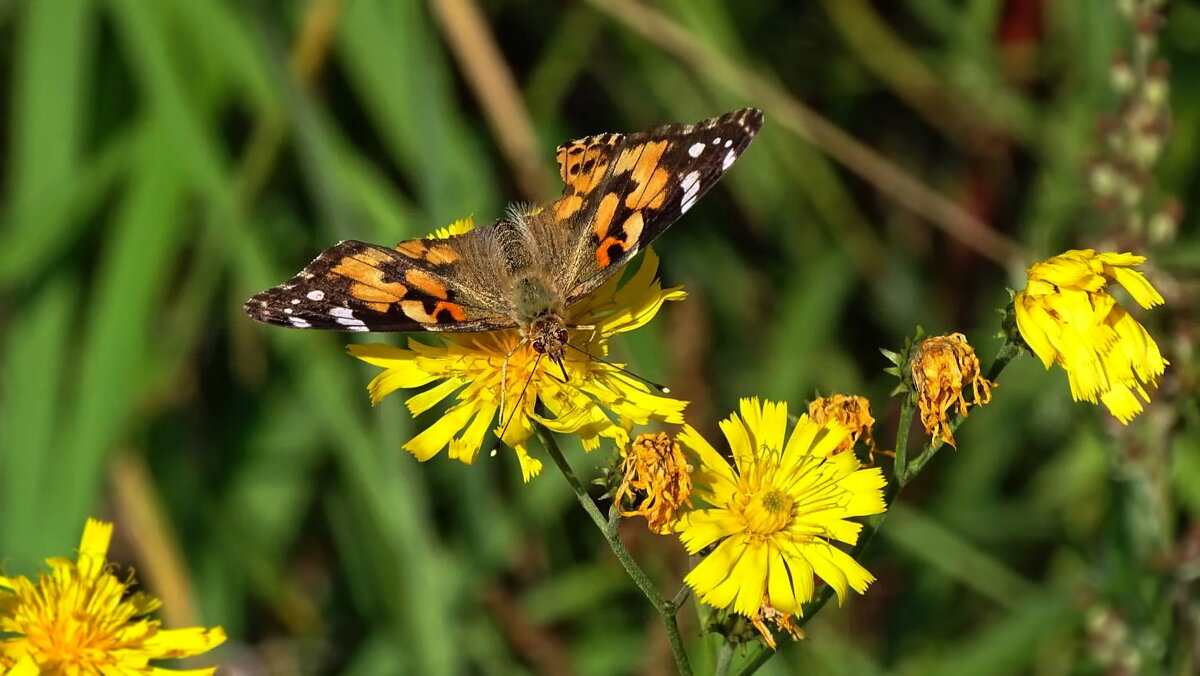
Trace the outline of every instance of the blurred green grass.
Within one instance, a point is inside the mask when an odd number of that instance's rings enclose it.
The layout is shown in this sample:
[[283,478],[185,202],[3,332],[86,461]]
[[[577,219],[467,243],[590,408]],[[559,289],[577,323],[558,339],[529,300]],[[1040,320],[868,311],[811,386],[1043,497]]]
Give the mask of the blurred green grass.
[[[343,355],[344,338],[266,329],[241,316],[242,299],[289,276],[321,248],[347,236],[386,243],[424,234],[468,213],[485,222],[520,195],[503,151],[425,4],[379,0],[249,3],[214,0],[40,0],[0,4],[0,78],[7,124],[0,133],[0,307],[3,393],[0,408],[0,552],[9,573],[31,572],[45,556],[69,555],[88,514],[118,521],[117,560],[134,566],[150,588],[170,577],[148,565],[129,505],[145,505],[166,517],[197,609],[167,608],[168,617],[224,624],[233,638],[221,658],[248,673],[669,673],[670,656],[652,615],[592,532],[565,485],[550,472],[525,487],[508,451],[467,467],[440,457],[422,466],[399,448],[430,417],[410,421],[398,395],[371,409],[364,390],[371,371]],[[1179,637],[1196,629],[1195,602],[1169,603],[1189,582],[1136,556],[1140,521],[1122,522],[1139,483],[1112,466],[1111,426],[1095,408],[1070,402],[1064,378],[1025,359],[1005,373],[994,403],[973,414],[959,441],[909,493],[866,563],[880,578],[869,594],[813,622],[810,642],[784,649],[761,673],[1101,673],[1086,624],[1097,607],[1135,608],[1137,649],[1174,674],[1197,664]],[[1129,35],[1109,3],[989,2],[813,3],[670,1],[655,5],[716,53],[820,111],[855,137],[1041,257],[1104,237],[1086,190],[1083,163],[1096,149],[1096,121],[1113,107],[1108,61]],[[693,297],[617,348],[619,355],[692,401],[693,424],[711,431],[742,395],[770,396],[800,406],[816,392],[863,392],[877,405],[878,439],[894,439],[895,409],[877,346],[896,347],[918,322],[933,332],[964,330],[986,360],[997,347],[995,314],[1021,269],[997,267],[878,192],[787,129],[771,111],[759,140],[722,185],[658,243],[666,284],[684,284]],[[716,71],[695,70],[626,27],[599,1],[563,7],[492,1],[481,6],[518,81],[547,169],[556,144],[570,137],[697,119],[758,102],[736,94]],[[1150,448],[1166,434],[1172,451],[1155,484],[1167,541],[1194,535],[1199,508],[1193,310],[1200,242],[1187,226],[1174,243],[1149,252],[1173,280],[1170,305],[1155,329],[1173,359],[1161,409],[1133,433]],[[1173,2],[1162,51],[1171,60],[1174,121],[1158,189],[1195,210],[1200,119],[1200,8]],[[290,57],[312,8],[330,10],[330,48],[313,82],[291,77]],[[670,591],[687,563],[676,543],[629,525],[627,541]],[[945,119],[931,119],[909,103],[912,76],[899,63],[924,64],[943,98]],[[860,44],[884,25],[903,60],[875,60]],[[151,485],[139,487],[118,473],[115,457],[130,457],[150,469]],[[706,659],[694,616],[683,621],[702,674]],[[572,461],[594,476],[607,458],[573,450]],[[1011,37],[1029,8],[1035,13],[1028,41]]]

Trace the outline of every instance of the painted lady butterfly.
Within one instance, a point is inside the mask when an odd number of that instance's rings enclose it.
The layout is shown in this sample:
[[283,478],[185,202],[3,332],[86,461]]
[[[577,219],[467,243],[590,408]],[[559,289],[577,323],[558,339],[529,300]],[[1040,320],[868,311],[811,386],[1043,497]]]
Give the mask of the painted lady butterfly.
[[534,210],[514,209],[493,224],[443,239],[427,238],[408,240],[393,248],[346,240],[327,250],[289,281],[248,299],[244,309],[253,319],[286,327],[350,331],[486,331],[516,327],[536,351],[561,364],[570,329],[587,328],[567,324],[567,308],[599,286],[683,214],[735,163],[759,130],[764,116],[758,109],[742,109],[694,124],[671,124],[640,133],[595,135],[563,144],[557,150],[557,160],[565,188],[561,199]]

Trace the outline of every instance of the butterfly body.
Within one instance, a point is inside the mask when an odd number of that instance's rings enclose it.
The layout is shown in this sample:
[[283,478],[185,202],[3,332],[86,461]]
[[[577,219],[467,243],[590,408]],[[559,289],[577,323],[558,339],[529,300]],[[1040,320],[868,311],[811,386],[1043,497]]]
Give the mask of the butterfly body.
[[560,362],[568,339],[570,306],[598,287],[687,210],[728,170],[754,137],[763,122],[760,110],[743,109],[691,125],[675,124],[633,134],[601,134],[560,145],[556,156],[565,186],[562,198],[541,208],[515,207],[493,224],[448,237],[412,239],[391,248],[347,240],[325,251],[290,281],[253,296],[244,308],[256,320],[287,327],[358,331],[486,331],[516,327],[535,350]]

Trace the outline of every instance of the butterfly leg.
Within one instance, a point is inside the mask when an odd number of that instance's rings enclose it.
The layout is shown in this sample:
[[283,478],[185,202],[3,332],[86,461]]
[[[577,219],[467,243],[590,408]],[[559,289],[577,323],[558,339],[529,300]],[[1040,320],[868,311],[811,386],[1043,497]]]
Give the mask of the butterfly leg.
[[500,407],[498,421],[502,426],[505,422],[504,413],[506,408],[507,374],[508,366],[510,359],[519,349],[528,344],[529,338],[523,335],[513,348],[504,356],[501,369]]
[[568,325],[567,328],[578,331],[590,331],[590,333],[587,342],[589,344],[594,340],[599,327],[594,324],[589,324],[587,325]]

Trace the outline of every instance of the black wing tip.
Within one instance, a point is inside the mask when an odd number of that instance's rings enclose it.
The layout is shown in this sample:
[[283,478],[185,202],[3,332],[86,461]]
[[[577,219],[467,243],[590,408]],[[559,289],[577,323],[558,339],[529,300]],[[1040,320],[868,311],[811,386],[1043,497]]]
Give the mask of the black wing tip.
[[761,109],[753,107],[748,107],[729,112],[715,119],[721,122],[733,122],[744,128],[752,135],[758,132],[762,125],[764,120],[764,115]]

